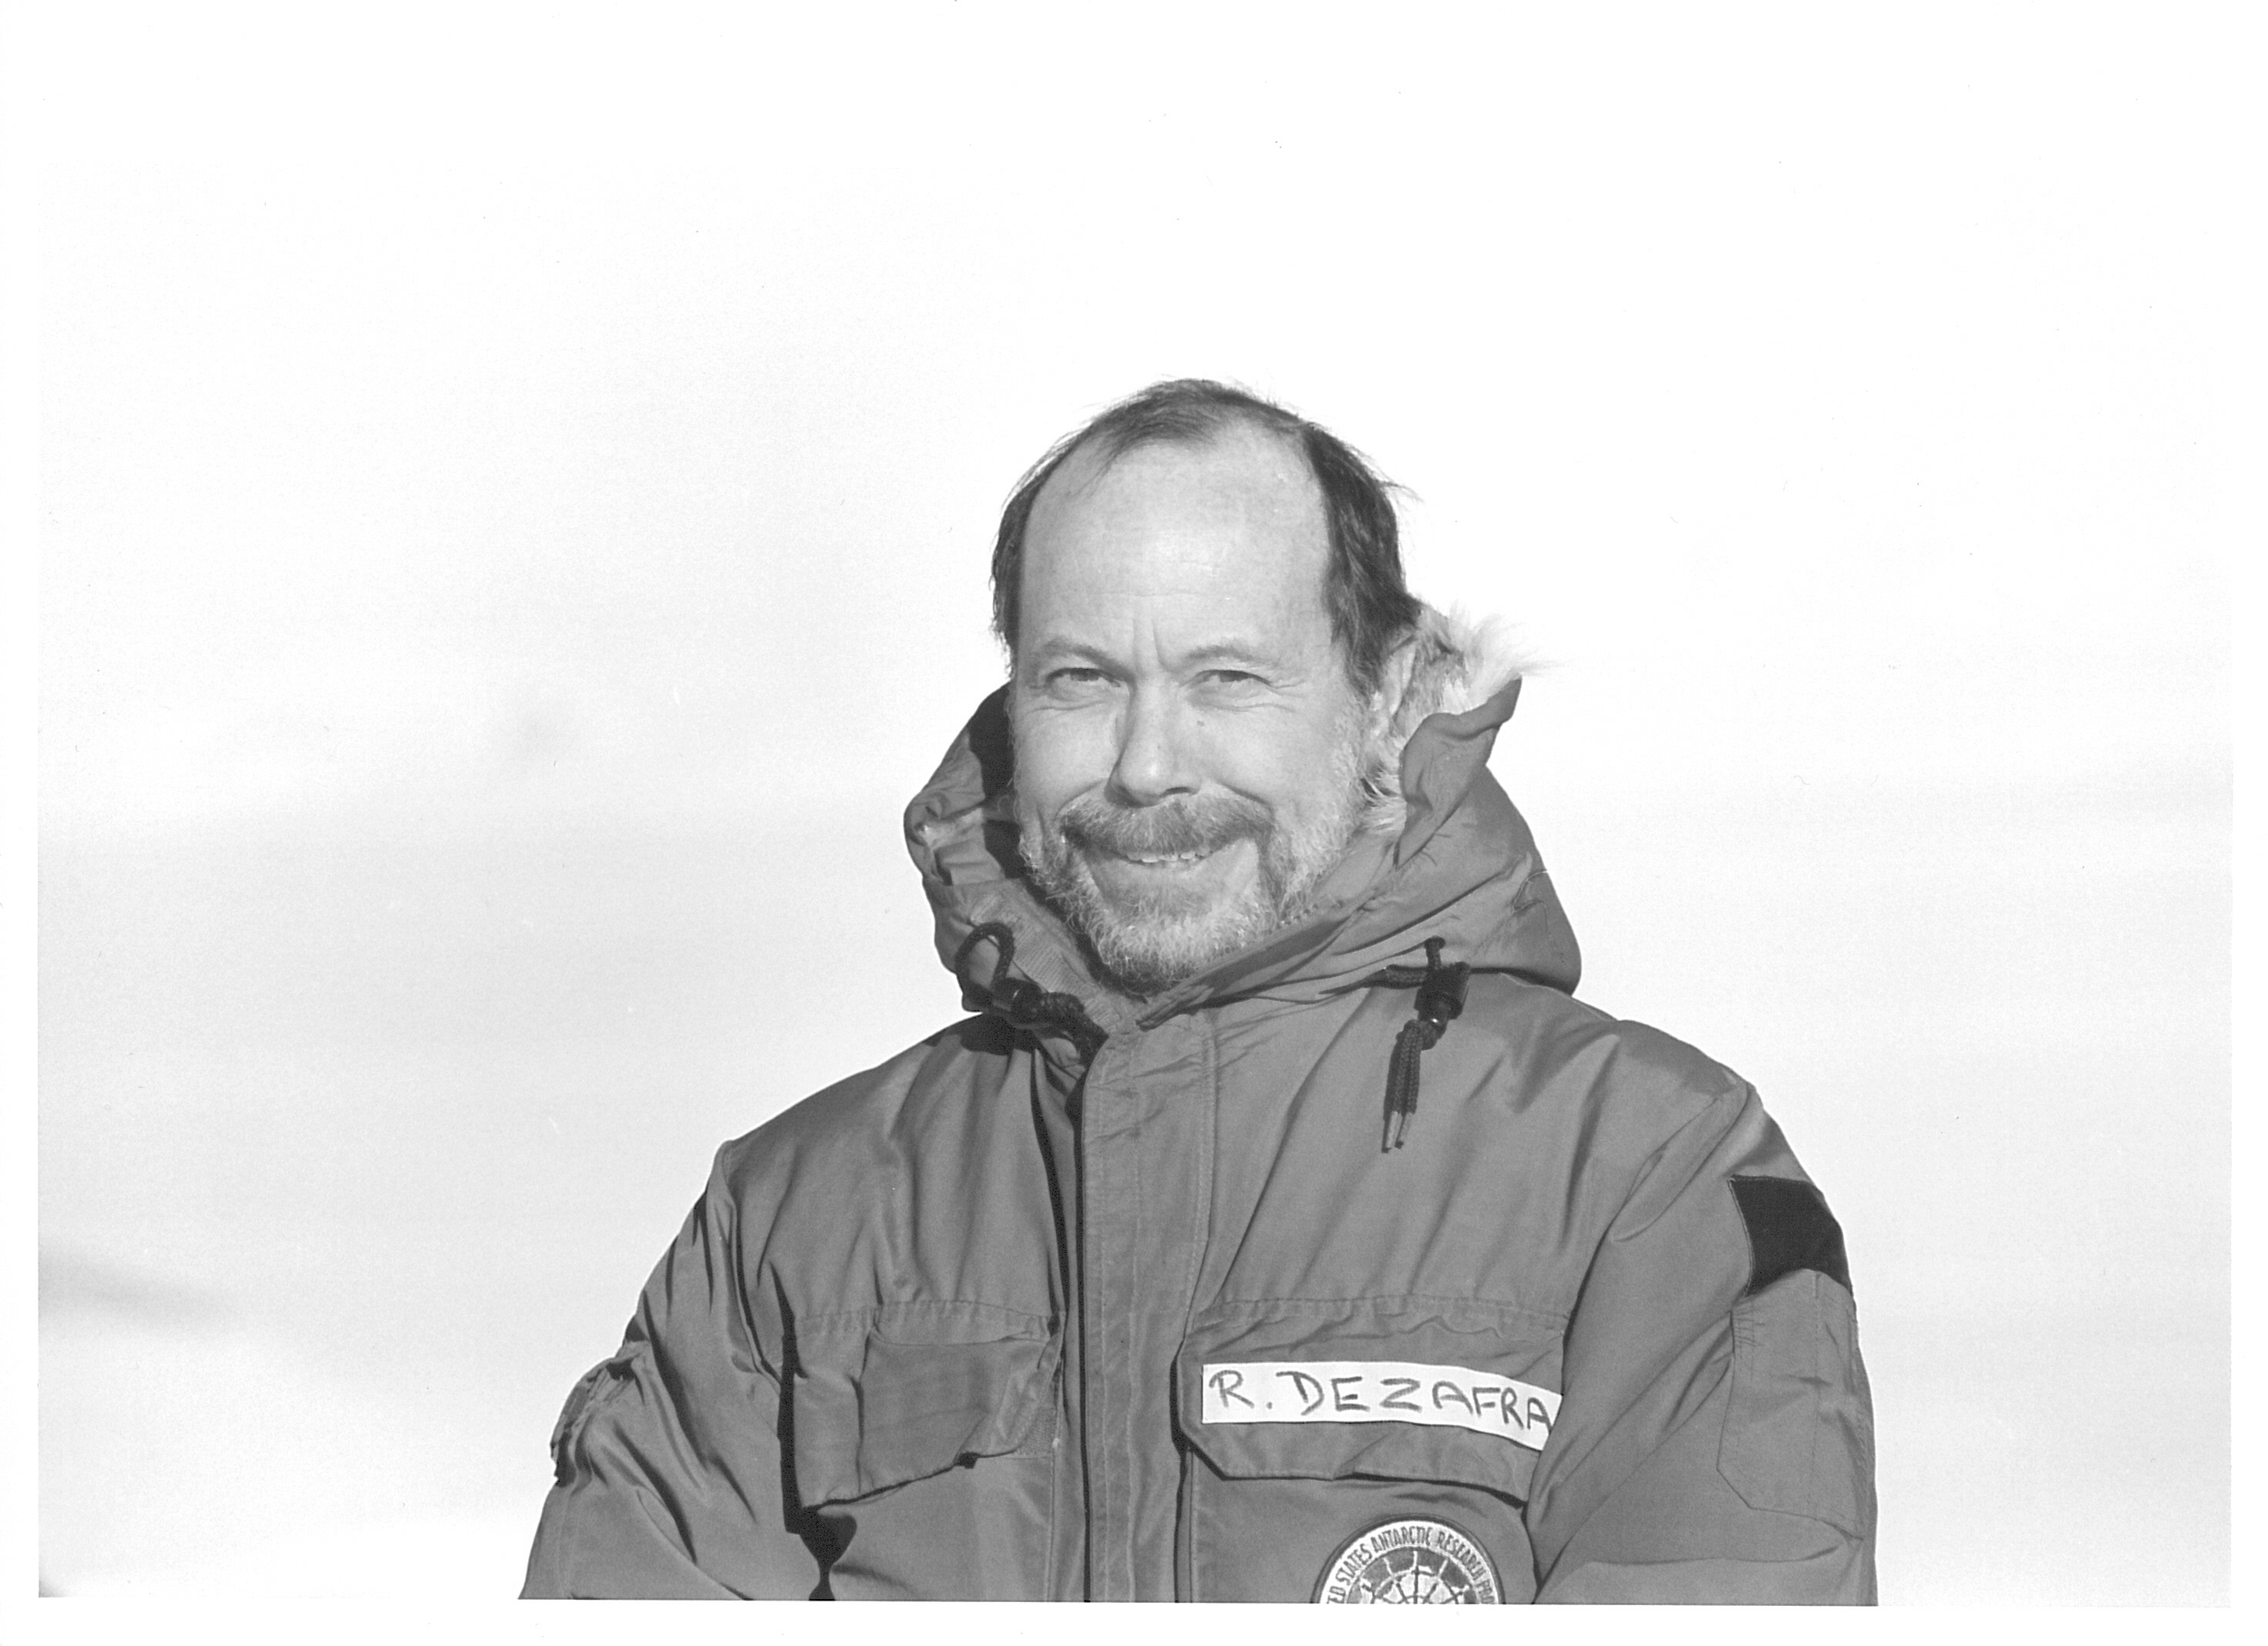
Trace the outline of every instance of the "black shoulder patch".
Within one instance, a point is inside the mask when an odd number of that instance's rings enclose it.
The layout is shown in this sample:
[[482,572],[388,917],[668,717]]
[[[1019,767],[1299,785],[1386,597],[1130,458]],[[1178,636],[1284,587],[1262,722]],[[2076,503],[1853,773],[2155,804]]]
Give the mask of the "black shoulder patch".
[[1816,1187],[1801,1180],[1761,1176],[1734,1176],[1729,1181],[1746,1226],[1752,1255],[1751,1276],[1744,1295],[1755,1295],[1789,1273],[1809,1268],[1837,1281],[1849,1290],[1851,1285],[1842,1230]]

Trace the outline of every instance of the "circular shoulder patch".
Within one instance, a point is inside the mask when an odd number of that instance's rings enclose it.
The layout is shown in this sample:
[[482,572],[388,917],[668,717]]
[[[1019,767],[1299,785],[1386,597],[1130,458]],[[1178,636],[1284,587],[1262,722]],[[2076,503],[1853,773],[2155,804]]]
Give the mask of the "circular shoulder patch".
[[1477,1542],[1451,1524],[1425,1517],[1386,1521],[1364,1532],[1344,1546],[1322,1574],[1313,1599],[1319,1604],[1502,1604],[1502,1591],[1491,1561]]

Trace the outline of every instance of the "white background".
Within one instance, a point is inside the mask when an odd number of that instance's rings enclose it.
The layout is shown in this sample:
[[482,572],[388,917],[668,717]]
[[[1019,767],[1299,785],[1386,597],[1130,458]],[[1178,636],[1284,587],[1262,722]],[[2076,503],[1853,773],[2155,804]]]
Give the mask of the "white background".
[[40,1569],[68,1593],[509,1594],[549,1474],[544,1436],[571,1381],[607,1351],[722,1140],[955,1015],[896,816],[1002,665],[986,634],[985,555],[998,502],[1050,438],[1158,376],[1230,377],[1322,419],[1413,490],[1407,561],[1421,594],[1507,617],[1551,667],[1534,678],[1493,764],[1533,823],[1587,953],[1584,998],[1690,1039],[1755,1080],[1845,1224],[1878,1410],[1884,1600],[2213,1603],[2228,1595],[2229,619],[2237,487],[2259,432],[2233,419],[2257,266],[2236,40],[2208,14],[2073,10],[1044,8],[937,4],[833,9],[48,8],[18,70],[40,186]]

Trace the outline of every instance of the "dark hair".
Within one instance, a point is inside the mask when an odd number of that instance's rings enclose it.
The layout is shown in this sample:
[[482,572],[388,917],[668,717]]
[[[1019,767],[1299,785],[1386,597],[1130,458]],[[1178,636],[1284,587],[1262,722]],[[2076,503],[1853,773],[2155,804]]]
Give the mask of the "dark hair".
[[1208,380],[1185,379],[1159,382],[1120,402],[1055,443],[1021,478],[1005,506],[996,538],[991,567],[995,631],[1013,656],[1017,644],[1020,582],[1026,528],[1036,498],[1047,482],[1075,451],[1095,445],[1106,466],[1127,451],[1150,444],[1201,445],[1239,423],[1277,435],[1300,451],[1322,495],[1329,543],[1323,595],[1335,637],[1345,653],[1350,676],[1362,690],[1376,687],[1388,652],[1416,626],[1421,607],[1406,587],[1400,558],[1393,487],[1361,454],[1328,431],[1285,408],[1239,389]]

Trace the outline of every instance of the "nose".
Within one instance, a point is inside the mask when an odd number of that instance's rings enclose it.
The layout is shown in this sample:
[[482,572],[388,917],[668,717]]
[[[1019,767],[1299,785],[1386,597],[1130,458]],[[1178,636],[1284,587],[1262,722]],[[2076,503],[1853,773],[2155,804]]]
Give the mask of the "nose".
[[1109,783],[1113,797],[1125,805],[1150,805],[1196,792],[1199,786],[1182,715],[1170,692],[1137,688],[1130,695],[1120,723],[1118,749]]

